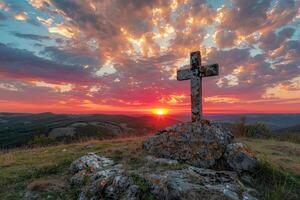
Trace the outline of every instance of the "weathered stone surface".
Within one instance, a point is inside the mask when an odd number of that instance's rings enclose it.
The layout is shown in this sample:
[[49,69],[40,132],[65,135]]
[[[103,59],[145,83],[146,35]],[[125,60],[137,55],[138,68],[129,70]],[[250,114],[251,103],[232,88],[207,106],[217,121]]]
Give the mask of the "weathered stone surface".
[[74,174],[82,170],[87,169],[89,170],[87,171],[96,171],[103,168],[104,167],[114,164],[113,161],[104,157],[101,157],[93,153],[89,153],[89,154],[80,158],[73,162],[70,168],[71,173]]
[[181,81],[190,79],[191,81],[191,104],[192,118],[192,122],[201,121],[202,117],[202,77],[215,76],[219,74],[219,68],[218,64],[207,65],[201,66],[201,56],[200,51],[195,51],[197,52],[192,52],[190,55],[190,69],[182,69],[177,71],[177,80]]
[[211,124],[207,121],[202,121],[200,122],[196,122],[180,123],[162,130],[155,135],[147,138],[143,143],[143,147],[152,154],[158,157],[166,158],[176,160],[180,162],[189,164],[198,167],[208,168],[212,168],[221,158],[225,152],[226,146],[232,142],[233,138],[230,132],[224,129],[217,125]]
[[145,159],[150,162],[152,162],[156,164],[161,164],[174,165],[178,164],[178,161],[174,160],[167,159],[161,158],[159,158],[152,156],[149,155],[148,157],[147,155]]
[[[189,165],[185,165],[180,169],[171,169],[177,161],[168,160],[152,157],[153,159],[145,158],[144,166],[130,171],[125,171],[121,165],[116,165],[112,164],[101,168],[95,168],[95,170],[87,174],[88,166],[84,167],[81,171],[78,171],[73,177],[79,174],[84,174],[87,182],[84,186],[81,184],[77,186],[82,188],[78,200],[110,199],[133,200],[142,199],[142,191],[145,192],[145,188],[141,189],[140,186],[135,183],[133,177],[139,176],[137,177],[145,182],[148,192],[156,198],[159,199],[171,200],[175,199],[180,200],[220,199],[229,199],[233,200],[252,199],[257,199],[250,194],[251,189],[246,188],[238,179],[238,175],[236,172],[228,171],[216,171],[208,169],[194,167]],[[92,159],[94,165],[101,166],[101,160],[97,159]],[[94,157],[93,153],[83,157],[85,160],[89,157]],[[149,166],[153,166],[153,163],[157,165],[153,168],[149,168]],[[157,160],[163,160],[168,162],[157,162]],[[106,160],[111,160],[104,157],[100,157]],[[71,165],[76,165],[77,161],[76,161]],[[170,164],[170,168],[165,166]]]
[[134,183],[132,177],[128,176],[124,171],[121,165],[115,165],[113,161],[105,157],[99,156],[93,153],[89,153],[89,154],[80,158],[76,160],[71,164],[70,171],[73,176],[71,178],[71,184],[81,188],[81,192],[78,198],[80,200],[108,199],[115,200],[123,199],[134,200],[138,200],[140,191],[138,187]]
[[239,194],[241,187],[235,184],[236,175],[232,172],[219,172],[207,169],[193,167],[191,166],[180,170],[169,170],[162,172],[149,173],[141,175],[149,184],[151,193],[154,194],[157,199],[169,199],[167,200],[176,199],[240,199]]
[[230,168],[236,171],[241,172],[246,171],[250,171],[254,170],[258,163],[257,159],[255,157],[252,152],[241,143],[231,143],[233,144],[228,144],[224,156],[225,159]]

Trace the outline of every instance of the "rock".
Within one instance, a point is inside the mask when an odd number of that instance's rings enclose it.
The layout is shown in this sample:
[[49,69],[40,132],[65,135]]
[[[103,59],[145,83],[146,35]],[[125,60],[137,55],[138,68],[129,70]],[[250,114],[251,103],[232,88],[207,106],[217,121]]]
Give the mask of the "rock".
[[169,165],[174,165],[178,164],[178,161],[174,160],[167,159],[161,158],[157,158],[153,156],[149,156],[151,155],[145,157],[145,159],[149,162],[151,162],[155,164],[159,164],[164,165],[162,164]]
[[168,200],[175,199],[240,199],[238,194],[240,190],[240,187],[236,185],[235,181],[236,175],[232,172],[219,172],[207,169],[193,167],[191,166],[180,170],[169,170],[162,172],[158,172],[141,175],[150,185],[150,192],[154,194],[157,199],[164,199]]
[[99,156],[93,153],[89,153],[89,154],[78,159],[73,162],[70,167],[70,171],[73,176],[71,178],[71,184],[80,188],[81,188],[81,192],[78,197],[79,200],[107,199],[116,200],[122,199],[135,200],[139,200],[139,194],[140,192],[139,187],[134,184],[132,177],[127,175],[122,168],[122,165],[117,165],[111,160],[105,157]]
[[[158,199],[173,200],[173,199],[180,200],[221,199],[228,199],[237,200],[248,199],[255,200],[256,198],[250,194],[251,189],[246,188],[238,179],[238,173],[231,171],[217,171],[209,169],[200,168],[188,165],[182,166],[182,169],[171,169],[167,167],[160,168],[160,165],[174,165],[178,161],[158,158],[151,156],[146,158],[143,166],[133,170],[127,171],[119,164],[114,164],[110,159],[93,154],[89,154],[77,160],[71,165],[73,170],[74,165],[78,165],[78,160],[93,160],[93,163],[88,162],[90,165],[84,165],[76,168],[81,170],[74,174],[72,179],[79,179],[75,178],[79,173],[85,175],[87,180],[84,185],[80,184],[81,192],[78,197],[79,200],[94,200],[98,199],[127,200],[138,200],[143,199],[143,194],[146,192],[154,198]],[[91,164],[94,166],[102,166],[104,167],[96,167],[93,171],[86,173]],[[107,160],[108,165],[104,166],[103,165],[103,160]],[[154,163],[157,163],[156,167],[150,168]],[[136,177],[138,177],[138,184]]]
[[256,158],[251,151],[247,148],[241,143],[231,143],[233,144],[228,144],[224,156],[225,159],[230,168],[238,172],[248,171],[252,171],[257,167],[258,163],[257,159]]
[[175,160],[192,165],[196,167],[211,168],[220,160],[226,150],[226,146],[233,141],[233,137],[231,133],[217,125],[208,123],[198,122],[189,122],[187,123],[180,123],[173,126],[160,131],[155,135],[147,138],[143,143],[143,147],[153,155],[159,157]]
[[86,169],[87,172],[91,171],[91,172],[99,170],[103,168],[104,167],[114,164],[115,163],[111,160],[104,157],[101,157],[93,153],[89,153],[89,154],[78,159],[71,164],[70,169],[71,173],[74,174],[75,174],[80,171]]

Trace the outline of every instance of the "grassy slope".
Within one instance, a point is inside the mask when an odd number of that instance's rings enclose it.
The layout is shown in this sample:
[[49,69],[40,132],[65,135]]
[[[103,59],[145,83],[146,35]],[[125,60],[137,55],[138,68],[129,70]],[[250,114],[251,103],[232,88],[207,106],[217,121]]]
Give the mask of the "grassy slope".
[[[98,154],[110,157],[117,161],[124,162],[134,167],[140,162],[143,155],[140,150],[142,138],[105,141],[92,141],[84,143],[54,146],[45,148],[27,149],[17,149],[6,152],[0,152],[0,199],[23,199],[27,186],[33,190],[42,190],[50,186],[57,189],[50,192],[45,192],[46,199],[71,199],[75,195],[77,191],[71,188],[67,188],[66,183],[68,175],[67,170],[71,162],[75,159],[89,152],[94,152]],[[300,177],[300,145],[286,142],[281,142],[268,140],[246,139],[238,139],[244,142],[254,150],[261,159],[266,159],[278,167],[295,175],[295,177]]]
[[283,171],[292,173],[294,175],[300,177],[300,144],[293,143],[287,142],[283,142],[274,140],[254,139],[244,138],[239,140],[249,146],[256,154],[258,156],[260,160],[265,160],[270,162]]

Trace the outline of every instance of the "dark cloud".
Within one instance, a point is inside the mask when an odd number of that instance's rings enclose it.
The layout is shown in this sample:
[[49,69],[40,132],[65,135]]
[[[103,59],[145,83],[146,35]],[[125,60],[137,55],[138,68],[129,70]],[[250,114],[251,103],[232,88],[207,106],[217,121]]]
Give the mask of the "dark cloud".
[[[158,104],[158,99],[174,94],[190,95],[190,81],[179,82],[171,78],[178,67],[189,66],[189,52],[201,49],[203,55],[203,64],[220,63],[220,76],[205,78],[203,85],[205,96],[221,95],[238,97],[241,101],[260,100],[268,87],[291,80],[299,75],[299,64],[300,45],[298,40],[292,40],[296,30],[290,24],[298,11],[293,0],[279,1],[274,6],[271,0],[232,0],[233,4],[230,8],[213,9],[204,0],[178,1],[179,4],[171,6],[171,1],[145,0],[84,1],[78,0],[51,0],[49,4],[44,4],[42,11],[47,11],[53,21],[51,28],[57,35],[53,38],[56,46],[47,46],[48,36],[43,36],[19,33],[17,37],[39,41],[39,49],[44,47],[42,51],[36,53],[14,48],[4,44],[0,44],[0,75],[9,79],[20,80],[39,80],[51,83],[69,83],[76,84],[76,88],[68,92],[67,99],[88,100],[95,103],[111,105],[126,105],[131,102],[140,102],[148,107]],[[36,95],[41,92],[53,100],[56,96],[53,91],[50,96],[51,87],[34,89],[29,87],[25,90],[32,91]],[[214,39],[217,47],[205,47],[213,42],[210,38],[204,38],[207,33],[211,34],[212,30],[216,32]],[[107,68],[113,71],[103,76],[98,76],[96,71]],[[64,19],[58,23],[56,19],[57,14]],[[244,39],[248,44],[236,46]]]
[[271,4],[271,0],[233,0],[233,6],[232,10],[227,13],[226,12],[225,18],[221,25],[221,26],[230,30],[237,30],[244,34],[248,34],[253,32],[267,21],[267,12]]
[[26,50],[12,48],[4,44],[0,43],[0,74],[3,76],[10,77],[16,79],[39,80],[43,80],[53,82],[59,82],[82,83],[86,83],[92,81],[88,70],[83,69],[82,66],[76,65],[71,65],[61,64],[57,62],[49,60],[44,59],[36,56],[32,53]]
[[248,35],[253,33],[257,31],[266,32],[274,31],[275,29],[279,27],[287,24],[293,20],[297,13],[297,8],[294,0],[282,0],[276,1],[275,6],[271,7],[272,0],[250,0],[252,1],[244,0],[233,0],[233,8],[224,11],[224,17],[221,24],[219,28],[225,28],[229,30],[236,31],[242,35]]
[[1,11],[0,14],[0,21],[6,20],[7,18]]
[[40,52],[40,54],[46,56],[59,63],[67,64],[71,64],[76,65],[76,64],[81,65],[90,65],[90,67],[98,67],[100,63],[99,60],[99,58],[93,55],[88,55],[87,53],[89,52],[76,52],[76,49],[69,50],[59,49],[58,47],[52,46],[48,46],[50,47],[45,47],[44,50]]
[[290,38],[291,38],[295,31],[295,29],[291,28],[284,28],[276,34],[275,31],[269,32],[265,34],[262,35],[260,39],[260,47],[264,50],[268,51],[270,50],[274,50],[280,47],[281,44]]
[[225,30],[220,30],[216,32],[215,39],[217,45],[221,48],[232,47],[234,46],[234,42],[237,36],[235,33],[236,32]]
[[28,21],[27,22],[32,25],[35,26],[41,26],[41,25],[36,19],[30,18],[26,20]]
[[15,32],[13,32],[13,35],[19,38],[28,39],[38,41],[49,40],[52,39],[48,36],[39,35],[33,34],[26,34]]

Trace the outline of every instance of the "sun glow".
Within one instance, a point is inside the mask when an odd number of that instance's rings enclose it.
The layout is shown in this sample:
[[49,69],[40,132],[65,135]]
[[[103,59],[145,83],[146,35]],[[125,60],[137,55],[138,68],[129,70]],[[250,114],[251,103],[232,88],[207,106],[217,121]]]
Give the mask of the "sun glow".
[[169,109],[165,108],[154,108],[152,109],[151,110],[151,111],[153,114],[161,116],[166,115],[169,113]]

